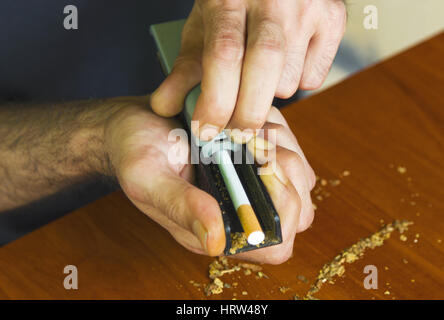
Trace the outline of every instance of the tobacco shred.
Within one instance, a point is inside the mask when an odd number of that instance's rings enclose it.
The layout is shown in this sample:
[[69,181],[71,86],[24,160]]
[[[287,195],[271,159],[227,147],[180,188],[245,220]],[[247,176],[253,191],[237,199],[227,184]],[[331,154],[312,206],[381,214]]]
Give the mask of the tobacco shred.
[[390,236],[393,231],[398,230],[401,234],[404,233],[413,222],[396,220],[395,221],[382,227],[379,231],[368,237],[360,240],[355,244],[344,250],[330,262],[324,265],[320,271],[318,276],[308,291],[308,292],[304,298],[308,300],[316,299],[313,295],[318,292],[325,282],[334,283],[334,278],[337,276],[341,277],[345,271],[344,263],[352,263],[362,257],[367,249],[373,249],[383,244]]

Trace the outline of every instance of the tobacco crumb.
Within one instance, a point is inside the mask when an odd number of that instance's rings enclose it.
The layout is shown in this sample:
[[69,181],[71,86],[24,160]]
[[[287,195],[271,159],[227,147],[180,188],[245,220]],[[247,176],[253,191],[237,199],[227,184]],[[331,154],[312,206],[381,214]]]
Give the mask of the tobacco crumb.
[[[213,294],[218,294],[222,293],[224,288],[228,289],[232,287],[237,287],[239,282],[234,282],[231,284],[223,282],[220,278],[226,274],[229,274],[243,270],[245,275],[250,275],[254,272],[257,272],[257,278],[269,278],[259,270],[263,268],[258,265],[250,263],[245,263],[241,262],[236,265],[230,263],[229,259],[225,257],[218,257],[220,258],[213,261],[209,264],[209,278],[213,280],[212,282],[206,285],[203,285],[205,294],[209,296]],[[189,281],[195,286],[201,286],[201,284],[197,284],[191,280]]]
[[401,235],[400,236],[400,240],[405,242],[406,240],[407,242],[407,237],[403,234]]
[[345,177],[350,175],[350,171],[346,170],[344,170],[342,174],[342,176],[344,176]]
[[224,283],[218,278],[215,278],[212,283],[211,283],[204,287],[206,288],[204,290],[206,295],[209,296],[213,294],[219,294],[223,292]]
[[400,174],[402,174],[406,173],[407,169],[405,167],[399,166],[398,165],[397,170]]
[[284,294],[288,291],[291,290],[289,287],[282,286],[280,287],[279,288],[280,292]]
[[238,250],[243,248],[248,245],[247,240],[247,238],[244,232],[236,232],[231,234],[231,243],[232,241],[231,247],[229,251],[231,254],[235,254]]
[[396,220],[392,223],[388,224],[375,233],[368,237],[360,240],[355,244],[339,253],[331,262],[325,264],[320,271],[318,276],[308,291],[304,299],[315,299],[313,294],[317,293],[325,282],[334,283],[334,278],[337,276],[343,276],[345,270],[344,263],[351,263],[363,257],[364,253],[368,248],[373,249],[382,245],[383,245],[384,241],[388,239],[393,231],[397,230],[401,233],[405,232],[413,222]]
[[269,279],[269,277],[265,274],[263,272],[259,271],[260,272],[257,272],[258,277],[260,278],[264,278]]
[[239,263],[238,266],[244,268],[244,269],[248,269],[255,272],[263,270],[261,266],[249,263]]
[[390,290],[389,292],[388,290],[384,292],[384,295],[390,295]]
[[246,291],[242,291],[242,295],[248,295],[248,292]]
[[320,183],[321,183],[322,186],[326,186],[327,184],[327,180],[325,179],[321,179]]
[[336,180],[330,180],[330,185],[334,187],[339,185],[341,182],[339,179],[334,179]]
[[408,260],[404,258],[402,260],[404,264],[408,264]]

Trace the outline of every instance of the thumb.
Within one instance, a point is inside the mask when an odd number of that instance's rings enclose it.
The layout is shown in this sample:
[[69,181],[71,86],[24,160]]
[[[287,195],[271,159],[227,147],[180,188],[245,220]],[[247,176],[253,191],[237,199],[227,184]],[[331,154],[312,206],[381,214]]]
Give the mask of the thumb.
[[191,57],[178,57],[172,71],[156,90],[151,94],[151,106],[154,112],[161,116],[168,117],[177,115],[182,109],[185,98],[189,91],[201,81],[201,72],[202,74],[200,61]]
[[[126,177],[125,190],[131,190],[134,192],[128,196],[137,202],[154,207],[162,213],[160,217],[151,212],[145,212],[155,221],[164,226],[174,224],[193,233],[199,240],[205,252],[211,256],[221,255],[225,247],[225,232],[220,208],[216,200],[210,195],[191,184],[168,169],[150,168],[144,167],[144,174],[137,170],[129,176],[127,173]],[[155,174],[147,178],[146,172],[153,172]],[[170,232],[174,233],[175,228],[168,228]],[[173,234],[174,238],[178,235]],[[135,193],[134,190],[140,190]]]

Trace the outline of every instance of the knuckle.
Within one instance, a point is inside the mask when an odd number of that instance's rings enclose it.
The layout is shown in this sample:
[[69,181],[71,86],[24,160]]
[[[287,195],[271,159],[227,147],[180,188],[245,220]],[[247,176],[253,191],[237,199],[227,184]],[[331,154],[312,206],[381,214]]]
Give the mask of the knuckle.
[[286,43],[284,35],[281,26],[277,23],[267,18],[262,18],[258,23],[256,29],[256,33],[252,40],[251,45],[259,49],[274,52],[280,53],[284,51]]
[[244,51],[244,27],[242,21],[228,11],[219,11],[221,12],[214,13],[209,24],[211,25],[211,33],[208,38],[208,46],[211,57],[225,62],[236,63],[240,62],[242,60]]
[[227,30],[219,34],[211,41],[210,48],[210,55],[215,59],[222,62],[235,65],[242,60],[244,50],[242,40],[237,39],[237,35]]
[[215,2],[219,4],[222,8],[229,10],[233,10],[239,7],[243,2],[243,0],[216,0]]

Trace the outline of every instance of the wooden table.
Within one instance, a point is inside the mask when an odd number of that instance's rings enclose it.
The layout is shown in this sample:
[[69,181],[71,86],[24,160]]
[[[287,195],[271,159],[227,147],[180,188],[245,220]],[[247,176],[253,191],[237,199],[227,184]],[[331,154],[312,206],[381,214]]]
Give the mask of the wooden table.
[[[313,194],[317,209],[313,227],[296,237],[293,259],[279,266],[265,266],[263,271],[270,279],[260,279],[240,273],[233,279],[239,283],[237,289],[226,289],[223,294],[210,297],[231,299],[236,291],[238,299],[290,299],[296,294],[303,296],[316,277],[321,267],[343,249],[378,230],[382,221],[387,223],[397,219],[406,219],[415,222],[406,234],[407,240],[403,242],[395,231],[383,246],[367,251],[362,259],[346,266],[344,277],[337,279],[335,284],[325,284],[316,296],[321,299],[444,299],[444,289],[444,103],[444,33],[382,63],[361,72],[328,90],[288,107],[283,110],[317,174],[324,179],[340,179],[341,185],[325,188],[331,195],[320,200]],[[168,233],[137,210],[121,192],[116,192],[70,214],[0,249],[0,298],[36,298],[183,299],[203,299],[207,297],[189,282],[208,283],[208,265],[213,259],[192,254],[176,243]],[[65,265],[74,265],[78,268],[79,290],[65,290],[63,285]],[[375,265],[378,269],[379,285],[377,290],[366,290],[363,285],[365,265]],[[292,288],[284,294],[278,288],[282,286]],[[302,282],[300,275],[305,276],[310,283]],[[346,170],[350,172],[350,176],[340,176]]]

